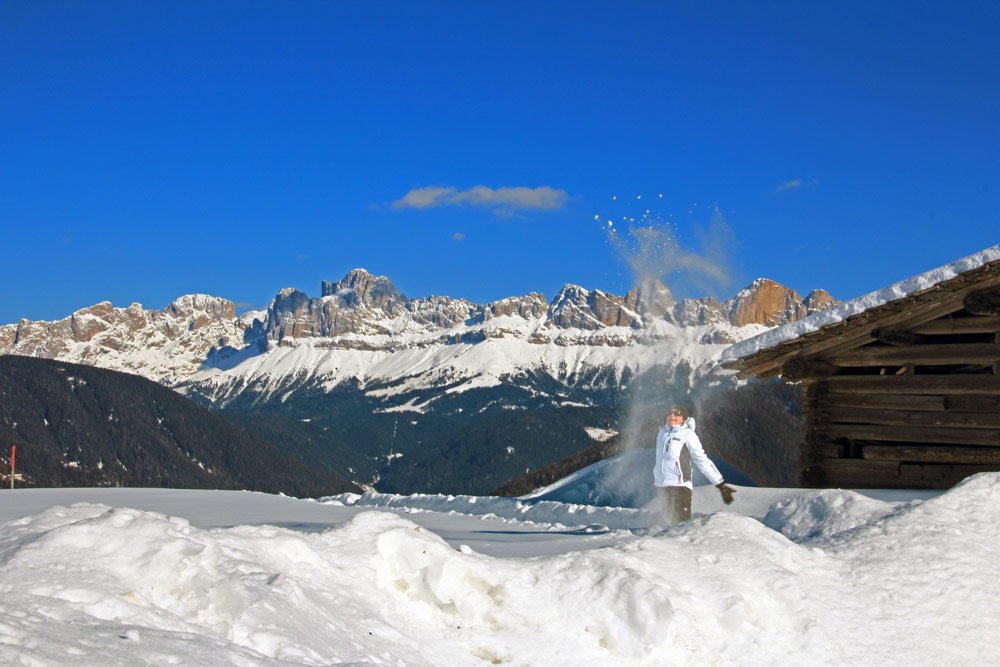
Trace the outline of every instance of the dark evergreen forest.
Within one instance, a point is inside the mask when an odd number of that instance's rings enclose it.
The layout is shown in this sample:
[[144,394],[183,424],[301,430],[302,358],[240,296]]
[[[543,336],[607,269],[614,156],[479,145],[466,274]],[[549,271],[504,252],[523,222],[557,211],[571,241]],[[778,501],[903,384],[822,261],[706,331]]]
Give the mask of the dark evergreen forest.
[[8,473],[10,445],[17,445],[16,470],[24,476],[19,486],[38,487],[83,486],[124,486],[227,489],[244,489],[308,497],[361,490],[332,467],[291,449],[284,449],[208,410],[172,390],[138,376],[58,361],[6,355],[0,357],[0,454]]

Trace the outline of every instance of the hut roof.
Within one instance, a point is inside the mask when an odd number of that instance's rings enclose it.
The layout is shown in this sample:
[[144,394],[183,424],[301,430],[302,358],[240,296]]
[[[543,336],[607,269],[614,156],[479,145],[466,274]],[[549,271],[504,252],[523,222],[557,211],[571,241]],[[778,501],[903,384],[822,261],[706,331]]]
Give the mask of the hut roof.
[[740,371],[741,376],[756,375],[766,377],[779,374],[783,363],[794,356],[817,354],[835,346],[841,348],[859,346],[871,341],[871,333],[881,326],[900,326],[945,316],[962,309],[964,296],[973,290],[1000,287],[1000,243],[946,265],[907,279],[812,315],[802,320],[789,323],[733,345],[724,352],[721,360],[724,367]]

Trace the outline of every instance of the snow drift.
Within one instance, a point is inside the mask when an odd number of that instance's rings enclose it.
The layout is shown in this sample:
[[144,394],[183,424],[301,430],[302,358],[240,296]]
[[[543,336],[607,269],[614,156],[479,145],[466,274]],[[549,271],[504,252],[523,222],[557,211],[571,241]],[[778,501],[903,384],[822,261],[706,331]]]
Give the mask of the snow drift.
[[[34,665],[64,664],[439,665],[888,664],[967,664],[987,662],[1000,648],[994,622],[1000,611],[995,545],[1000,537],[1000,473],[978,474],[947,493],[923,501],[885,502],[846,491],[787,491],[764,515],[764,521],[732,511],[714,512],[667,531],[611,530],[597,549],[580,530],[577,546],[546,557],[494,557],[472,550],[463,540],[486,531],[501,540],[518,519],[495,522],[487,498],[474,527],[453,535],[450,543],[413,520],[332,500],[332,508],[352,517],[317,533],[259,524],[207,529],[155,512],[90,503],[54,507],[0,525],[0,663]],[[465,514],[441,515],[450,502],[442,497],[432,513],[445,523],[473,518],[477,503],[456,504]],[[753,496],[772,497],[776,490],[741,488],[735,508],[758,506]],[[616,514],[620,508],[591,508],[587,522]],[[259,493],[242,496],[248,521]],[[200,503],[177,507],[195,515]],[[701,492],[694,501],[704,509],[708,497]]]

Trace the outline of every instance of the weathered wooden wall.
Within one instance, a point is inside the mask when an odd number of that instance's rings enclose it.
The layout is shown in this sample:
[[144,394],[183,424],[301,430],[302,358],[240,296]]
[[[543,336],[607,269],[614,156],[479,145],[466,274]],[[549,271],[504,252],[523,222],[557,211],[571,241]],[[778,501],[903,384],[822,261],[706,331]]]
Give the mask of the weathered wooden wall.
[[810,358],[797,357],[786,362],[782,374],[785,379],[802,381],[807,436],[801,452],[801,479],[803,486],[873,488],[947,488],[972,473],[1000,469],[1000,319],[994,311],[997,301],[992,293],[978,296],[981,316],[968,310],[898,331],[874,330],[869,343],[852,349],[844,349]]

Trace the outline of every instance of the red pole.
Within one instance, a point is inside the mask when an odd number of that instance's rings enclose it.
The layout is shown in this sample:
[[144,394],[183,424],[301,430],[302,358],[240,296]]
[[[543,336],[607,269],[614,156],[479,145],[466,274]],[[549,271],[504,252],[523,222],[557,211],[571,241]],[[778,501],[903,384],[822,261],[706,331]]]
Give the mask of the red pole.
[[11,485],[10,487],[12,491],[14,488],[15,461],[16,451],[16,446],[12,445],[11,450]]

